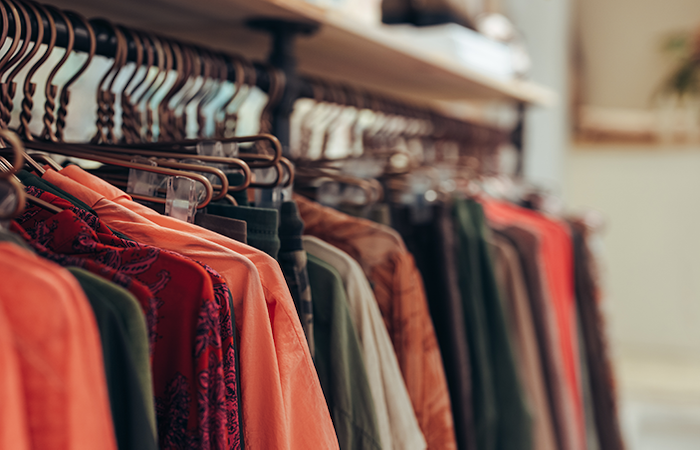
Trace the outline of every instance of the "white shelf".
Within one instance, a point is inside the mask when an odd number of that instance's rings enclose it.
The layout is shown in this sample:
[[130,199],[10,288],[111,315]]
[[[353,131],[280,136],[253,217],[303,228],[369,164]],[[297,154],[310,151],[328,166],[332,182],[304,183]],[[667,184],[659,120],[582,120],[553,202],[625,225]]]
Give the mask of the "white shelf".
[[440,100],[499,101],[519,101],[547,106],[557,101],[556,94],[544,87],[525,81],[505,81],[494,79],[428,52],[416,50],[408,45],[398,36],[381,26],[366,25],[299,0],[47,0],[60,8],[76,10],[88,17],[105,17],[117,23],[153,31],[216,48],[235,52],[256,60],[264,60],[269,52],[270,38],[264,33],[250,29],[244,24],[251,18],[277,18],[321,24],[319,31],[311,37],[298,37],[297,52],[300,73],[350,84],[406,99],[428,102]]

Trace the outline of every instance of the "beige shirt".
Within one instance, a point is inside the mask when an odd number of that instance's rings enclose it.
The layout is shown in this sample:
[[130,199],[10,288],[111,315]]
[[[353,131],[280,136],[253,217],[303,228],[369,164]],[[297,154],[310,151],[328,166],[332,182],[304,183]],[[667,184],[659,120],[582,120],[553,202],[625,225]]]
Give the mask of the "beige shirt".
[[335,268],[341,276],[345,287],[351,316],[362,347],[370,387],[374,400],[382,446],[385,449],[409,449],[422,450],[426,448],[426,442],[420,429],[402,376],[394,349],[369,282],[358,262],[341,250],[313,236],[303,236],[304,250]]

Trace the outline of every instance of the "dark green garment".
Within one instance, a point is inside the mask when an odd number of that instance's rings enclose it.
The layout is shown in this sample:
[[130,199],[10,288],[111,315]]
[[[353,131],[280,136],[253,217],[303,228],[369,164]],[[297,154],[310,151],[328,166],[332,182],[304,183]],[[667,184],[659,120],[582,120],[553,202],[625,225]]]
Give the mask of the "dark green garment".
[[456,262],[455,245],[455,236],[451,205],[438,202],[428,207],[429,215],[416,214],[410,205],[392,204],[391,221],[411,253],[422,276],[431,316],[440,348],[449,390],[458,448],[462,450],[477,450],[474,415],[469,342]]
[[591,381],[589,373],[588,362],[586,358],[586,347],[584,337],[582,331],[581,317],[577,314],[577,323],[579,350],[579,357],[581,381],[581,390],[584,408],[586,431],[586,436],[587,450],[601,450],[599,436],[595,420],[595,416],[593,402]]
[[368,450],[381,448],[375,407],[370,388],[360,345],[350,314],[342,278],[334,268],[313,255],[307,254],[307,266],[313,301],[315,352],[315,364],[321,384],[335,427],[341,450]]
[[243,221],[210,214],[204,214],[200,212],[197,212],[194,219],[194,223],[197,225],[242,243],[247,243],[247,224]]
[[[250,206],[250,201],[249,203],[247,189],[242,189],[244,190],[233,192],[232,195],[239,206]],[[228,173],[227,177],[230,186],[235,186],[240,185],[244,182],[244,178],[243,174],[239,173]]]
[[477,449],[482,450],[532,450],[532,419],[528,410],[526,396],[519,379],[500,298],[487,241],[487,231],[482,206],[473,200],[457,199],[454,205],[454,215],[457,240],[457,254],[461,292],[469,338],[473,376],[474,411],[477,433]]
[[68,269],[79,282],[91,305],[100,334],[108,390],[116,438],[120,450],[154,450],[158,449],[157,440],[154,399],[150,371],[146,323],[136,299],[123,289],[82,269],[70,267]]
[[282,203],[280,210],[279,236],[281,245],[278,257],[278,261],[295,304],[309,347],[311,355],[314,358],[315,350],[315,345],[313,329],[313,315],[312,296],[310,288],[307,267],[307,257],[303,247],[302,239],[304,224],[300,216],[296,203],[292,201]]
[[247,230],[247,244],[264,252],[276,259],[280,248],[280,240],[278,234],[278,211],[274,209],[252,207],[246,206],[236,206],[225,203],[210,203],[206,208],[206,214],[212,214],[239,220],[245,221]]

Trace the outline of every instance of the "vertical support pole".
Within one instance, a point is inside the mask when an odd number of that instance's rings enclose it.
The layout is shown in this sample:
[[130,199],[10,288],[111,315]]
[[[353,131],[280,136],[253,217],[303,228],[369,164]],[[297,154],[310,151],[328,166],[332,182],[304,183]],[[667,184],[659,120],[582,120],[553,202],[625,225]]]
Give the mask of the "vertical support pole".
[[517,122],[515,127],[511,133],[511,141],[517,153],[517,165],[515,174],[516,178],[522,178],[524,174],[524,125],[526,109],[526,104],[523,102],[519,102],[516,107],[517,109]]
[[282,20],[263,19],[247,22],[251,27],[269,32],[272,37],[272,47],[268,59],[269,64],[284,72],[286,83],[282,99],[272,112],[272,132],[281,142],[284,156],[289,156],[290,132],[290,117],[294,107],[294,102],[299,98],[300,90],[300,80],[297,70],[297,60],[295,52],[296,38],[300,35],[308,35],[318,30],[318,25],[305,23],[291,22]]

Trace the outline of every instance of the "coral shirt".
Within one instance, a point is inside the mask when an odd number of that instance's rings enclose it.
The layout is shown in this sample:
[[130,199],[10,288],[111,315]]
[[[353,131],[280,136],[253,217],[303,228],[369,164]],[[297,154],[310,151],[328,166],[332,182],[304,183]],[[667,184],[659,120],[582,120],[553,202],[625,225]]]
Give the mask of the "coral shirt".
[[[0,423],[4,424],[0,428],[0,448],[6,449],[25,450],[30,450],[30,441],[27,411],[24,393],[24,386],[20,366],[20,357],[10,325],[3,308],[0,306],[0,381],[0,398],[4,400],[0,405]],[[1,249],[0,255],[4,256]],[[3,242],[3,246],[8,244]]]
[[241,341],[240,347],[243,422],[246,444],[252,448],[299,449],[317,448],[330,449],[338,448],[335,431],[292,298],[277,262],[263,252],[200,227],[165,216],[132,201],[130,196],[76,166],[70,166],[59,173],[49,170],[42,177],[90,205],[109,226],[141,242],[177,251],[193,259],[204,262],[216,270],[225,278],[233,295],[236,323]]
[[569,442],[570,448],[579,449],[586,449],[585,423],[579,375],[580,371],[573,279],[573,256],[572,241],[566,226],[535,212],[509,204],[488,199],[481,200],[486,215],[489,220],[501,224],[521,224],[535,230],[540,237],[543,266],[545,270],[545,278],[547,287],[550,292],[559,333],[559,342],[569,394],[569,398],[572,403],[576,426]]
[[[31,448],[46,450],[91,450],[96,449],[113,450],[117,449],[110,409],[99,334],[91,308],[77,281],[64,269],[11,243],[0,242],[0,271],[3,275],[3,281],[0,285],[0,304],[17,348],[25,398]],[[21,448],[21,442],[6,448]]]

